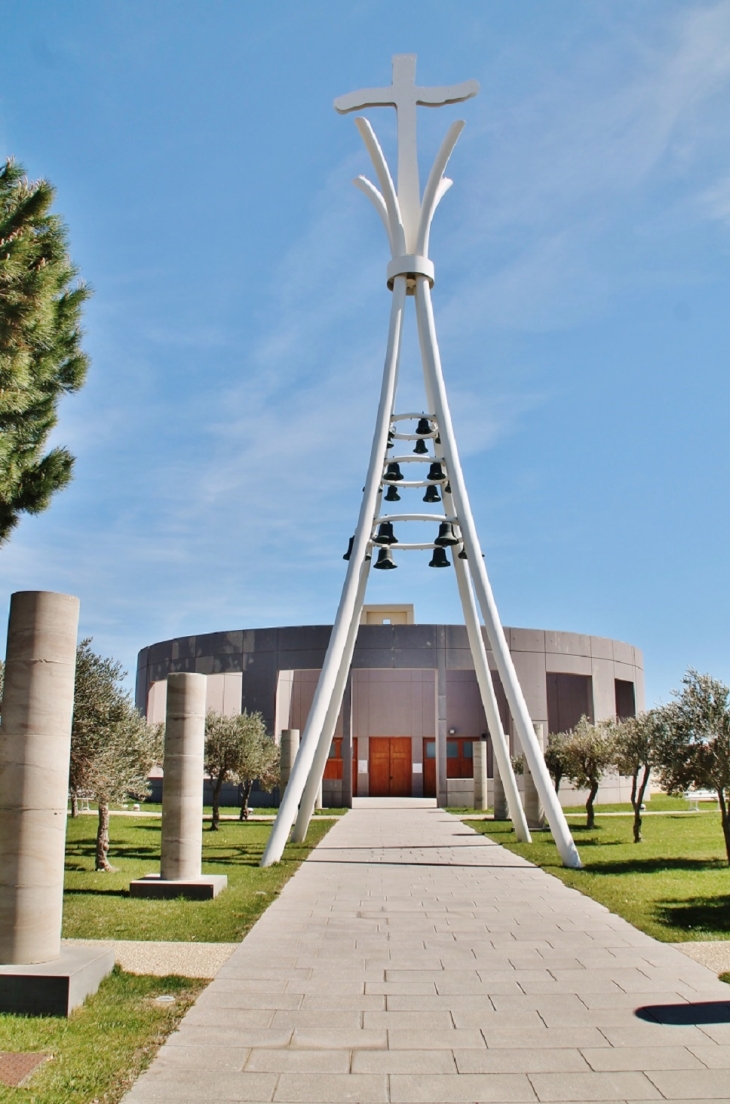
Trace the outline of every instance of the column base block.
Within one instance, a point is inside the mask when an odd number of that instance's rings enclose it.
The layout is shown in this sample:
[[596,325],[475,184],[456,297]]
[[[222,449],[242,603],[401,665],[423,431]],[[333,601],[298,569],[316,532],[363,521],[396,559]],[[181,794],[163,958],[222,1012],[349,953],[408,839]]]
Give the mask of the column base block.
[[130,896],[140,898],[171,899],[183,898],[199,901],[212,899],[227,887],[227,875],[202,875],[197,878],[187,879],[162,879],[158,873],[153,873],[130,883]]
[[96,992],[101,982],[113,970],[115,958],[113,949],[106,947],[99,949],[87,946],[63,946],[59,957],[47,963],[0,965],[0,1012],[13,1014],[67,1016],[90,995]]

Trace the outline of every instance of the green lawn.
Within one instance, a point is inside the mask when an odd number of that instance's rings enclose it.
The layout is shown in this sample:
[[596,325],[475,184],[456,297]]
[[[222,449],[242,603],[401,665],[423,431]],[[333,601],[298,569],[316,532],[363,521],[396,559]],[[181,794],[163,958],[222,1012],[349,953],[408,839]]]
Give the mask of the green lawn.
[[[116,1104],[150,1060],[159,1045],[174,1028],[196,996],[207,985],[206,981],[173,976],[164,978],[132,975],[116,971],[101,984],[99,991],[68,1018],[0,1015],[0,1051],[50,1053],[54,1057],[34,1073],[27,1087],[13,1088],[0,1085],[0,1104]],[[157,1004],[154,998],[162,994],[175,996],[174,1004]]]
[[562,868],[550,832],[535,833],[531,845],[517,843],[509,822],[471,821],[471,826],[607,906],[640,929],[662,941],[719,940],[730,939],[730,869],[727,864],[719,815],[702,813],[691,816],[668,815],[643,818],[644,843],[632,843],[631,818],[601,817],[599,812],[596,829],[591,831],[571,820],[572,831],[584,865],[582,872]]
[[218,832],[203,831],[203,872],[228,875],[228,888],[211,902],[135,900],[128,895],[129,881],[150,872],[159,871],[160,821],[150,818],[112,817],[110,825],[111,846],[108,858],[118,873],[94,872],[96,819],[84,816],[68,820],[66,890],[65,894],[63,937],[76,938],[227,942],[240,940],[279,892],[317,842],[325,835],[333,822],[322,819],[312,821],[306,845],[288,845],[281,862],[263,870],[258,864],[272,825],[224,820]]

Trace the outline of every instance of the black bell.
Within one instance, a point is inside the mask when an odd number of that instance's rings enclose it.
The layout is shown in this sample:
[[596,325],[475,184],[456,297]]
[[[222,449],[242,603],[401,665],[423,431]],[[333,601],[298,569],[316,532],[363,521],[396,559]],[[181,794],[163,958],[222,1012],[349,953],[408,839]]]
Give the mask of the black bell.
[[458,558],[464,560],[468,559],[467,554],[465,548],[462,547],[462,550],[458,553]]
[[400,501],[401,497],[399,494],[396,485],[389,485],[386,493],[384,497],[385,501],[391,502]]
[[391,522],[382,522],[379,526],[377,535],[373,539],[373,543],[379,545],[390,545],[398,543],[393,531],[393,526]]
[[349,538],[348,548],[346,552],[343,556],[343,560],[349,561],[351,556],[354,542],[354,535]]
[[428,449],[425,440],[419,439],[416,444],[413,450],[415,454],[422,455],[428,455]]
[[395,569],[398,567],[393,560],[391,551],[389,547],[379,549],[377,561],[373,566],[374,569],[386,570]]
[[394,462],[387,463],[386,471],[382,479],[386,482],[395,482],[403,480],[403,476],[398,463]]
[[452,494],[452,491],[450,483],[447,483],[445,487],[444,486],[444,491],[448,494]]
[[441,463],[437,461],[431,464],[427,478],[429,480],[437,480],[441,481],[446,478],[442,469]]
[[429,567],[442,568],[451,566],[450,562],[447,557],[445,550],[441,547],[436,547],[434,550],[432,559],[429,563]]
[[418,435],[429,435],[432,431],[431,423],[423,416],[418,423],[415,432]]
[[427,487],[426,491],[422,500],[427,503],[439,503],[441,500],[439,493],[438,487],[432,485]]
[[439,524],[439,533],[434,543],[438,546],[446,547],[460,543],[460,539],[454,534],[452,522],[444,522]]

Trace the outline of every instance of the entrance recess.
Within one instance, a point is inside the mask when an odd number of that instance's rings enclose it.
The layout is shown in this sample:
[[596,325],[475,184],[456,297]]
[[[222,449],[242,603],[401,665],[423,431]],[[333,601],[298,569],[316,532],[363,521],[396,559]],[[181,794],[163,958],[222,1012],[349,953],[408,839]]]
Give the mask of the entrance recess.
[[411,737],[369,737],[369,794],[373,797],[410,797],[412,793]]

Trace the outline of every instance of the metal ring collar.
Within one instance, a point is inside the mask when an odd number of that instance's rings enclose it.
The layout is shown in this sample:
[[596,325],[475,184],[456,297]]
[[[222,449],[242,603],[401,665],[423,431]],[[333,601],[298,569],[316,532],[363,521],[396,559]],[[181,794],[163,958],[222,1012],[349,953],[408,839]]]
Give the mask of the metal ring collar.
[[429,258],[416,254],[406,254],[392,259],[387,266],[387,286],[392,292],[395,277],[399,275],[407,275],[407,295],[414,295],[416,278],[419,275],[425,276],[429,281],[430,286],[433,287],[435,278],[435,270],[433,262]]

